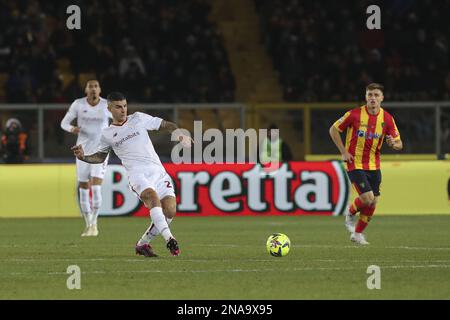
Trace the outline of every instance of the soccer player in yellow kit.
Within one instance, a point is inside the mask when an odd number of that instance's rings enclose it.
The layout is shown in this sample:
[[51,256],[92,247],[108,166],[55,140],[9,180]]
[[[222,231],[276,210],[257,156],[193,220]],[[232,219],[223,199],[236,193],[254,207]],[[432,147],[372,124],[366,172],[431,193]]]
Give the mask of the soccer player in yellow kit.
[[[380,106],[384,98],[383,93],[384,88],[381,84],[373,83],[366,86],[366,105],[351,110],[333,124],[329,131],[331,138],[338,148],[347,167],[347,173],[352,184],[359,195],[350,206],[346,215],[345,224],[351,235],[351,241],[364,245],[369,244],[365,238],[363,232],[374,213],[380,193],[381,176],[380,163],[380,151],[385,137],[387,145],[395,150],[401,150],[403,146],[398,129],[392,116]],[[344,145],[340,135],[346,129],[346,140]],[[356,212],[360,212],[359,219],[356,223]]]

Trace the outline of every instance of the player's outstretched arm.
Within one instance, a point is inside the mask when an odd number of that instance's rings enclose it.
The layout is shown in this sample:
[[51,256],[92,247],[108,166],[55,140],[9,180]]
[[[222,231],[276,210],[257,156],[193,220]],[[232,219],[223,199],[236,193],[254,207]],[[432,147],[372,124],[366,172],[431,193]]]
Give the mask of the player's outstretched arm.
[[169,121],[163,120],[162,121],[160,126],[160,130],[164,130],[170,132],[171,134],[174,130],[178,129],[178,126],[174,123]]
[[108,153],[98,152],[96,153],[91,155],[87,155],[83,157],[82,161],[86,161],[85,162],[94,164],[103,163],[106,159],[108,155]]
[[176,124],[169,121],[163,120],[160,126],[160,130],[164,130],[168,131],[174,135],[175,137],[175,141],[180,141],[183,146],[186,147],[190,147],[193,142],[192,138],[190,136],[183,133],[184,129],[179,129],[177,125]]
[[74,154],[78,159],[88,163],[96,164],[104,162],[108,154],[109,153],[100,152],[90,155],[84,155],[84,151],[81,145],[76,145],[71,148],[71,149],[74,153]]

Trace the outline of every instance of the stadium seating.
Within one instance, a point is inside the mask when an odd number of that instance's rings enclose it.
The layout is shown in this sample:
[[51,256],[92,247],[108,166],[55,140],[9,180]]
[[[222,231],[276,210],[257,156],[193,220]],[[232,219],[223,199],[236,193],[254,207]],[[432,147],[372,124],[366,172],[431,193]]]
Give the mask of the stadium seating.
[[[445,80],[449,75],[448,35],[447,17],[450,7],[449,2],[444,0],[431,1],[383,1],[382,30],[368,30],[363,19],[366,9],[364,1],[352,6],[341,5],[337,2],[330,2],[325,6],[318,2],[290,0],[254,0],[262,21],[261,25],[267,50],[271,55],[275,66],[280,73],[280,81],[284,89],[284,97],[285,101],[306,102],[335,101],[354,101],[361,97],[360,91],[367,83],[376,82],[385,84],[388,89],[385,94],[388,101],[443,100],[446,94]],[[427,83],[420,83],[420,78],[428,78]],[[402,30],[409,30],[406,37]]]
[[[210,7],[206,1],[149,1],[137,0],[125,6],[121,1],[113,2],[99,10],[97,2],[80,0],[79,4],[87,14],[80,32],[66,32],[66,16],[58,14],[65,11],[65,2],[50,2],[43,0],[35,1],[23,1],[20,5],[6,4],[2,11],[2,22],[7,26],[5,32],[8,36],[1,40],[0,49],[4,47],[0,71],[11,75],[20,65],[35,84],[32,90],[21,90],[26,94],[14,95],[14,102],[49,102],[49,95],[43,95],[47,83],[41,75],[43,70],[49,74],[56,68],[61,76],[63,83],[61,92],[53,95],[63,97],[65,101],[70,101],[82,94],[86,79],[96,75],[102,83],[105,92],[121,88],[127,95],[131,101],[152,103],[193,102],[229,102],[234,100],[233,78],[229,65],[227,55],[216,27],[208,18]],[[6,102],[12,102],[3,76],[0,88]],[[41,50],[50,56],[50,60],[43,64]],[[20,28],[20,25],[32,25],[32,28]],[[119,25],[110,23],[120,20]],[[83,29],[89,29],[89,36]],[[20,21],[14,17],[21,15]],[[24,30],[31,30],[29,35]],[[18,43],[20,48],[14,48]]]
[[181,109],[183,110],[179,110],[179,127],[185,128],[186,129],[192,133],[194,132],[194,119],[195,121],[194,111],[191,109]]

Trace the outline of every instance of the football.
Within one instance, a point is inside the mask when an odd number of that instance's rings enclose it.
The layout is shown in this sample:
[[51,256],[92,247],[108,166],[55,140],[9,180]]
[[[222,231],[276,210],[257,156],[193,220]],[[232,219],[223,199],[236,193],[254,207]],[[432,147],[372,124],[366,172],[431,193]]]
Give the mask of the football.
[[290,244],[290,239],[284,234],[279,233],[275,233],[271,235],[270,235],[266,243],[266,247],[269,254],[276,257],[281,257],[285,256],[289,253],[291,242]]

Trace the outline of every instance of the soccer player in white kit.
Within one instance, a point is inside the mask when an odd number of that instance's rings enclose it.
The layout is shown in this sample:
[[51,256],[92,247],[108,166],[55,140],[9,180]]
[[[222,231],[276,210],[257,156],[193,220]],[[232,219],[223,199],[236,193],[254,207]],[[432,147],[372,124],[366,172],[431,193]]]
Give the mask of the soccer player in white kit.
[[[126,169],[130,186],[149,210],[152,222],[135,246],[136,253],[148,257],[156,256],[149,243],[156,235],[160,234],[164,237],[167,247],[172,255],[176,256],[180,254],[178,244],[170,229],[169,225],[176,213],[176,200],[172,181],[161,162],[148,135],[149,130],[165,130],[172,132],[177,129],[177,125],[171,122],[138,111],[127,117],[127,102],[125,96],[117,91],[108,95],[108,107],[113,117],[113,123],[107,128],[103,129],[100,142],[96,153],[89,155],[84,155],[83,145],[77,145],[72,148],[76,157],[81,160],[90,163],[102,163],[107,157],[111,148],[121,160],[123,165]],[[192,138],[178,133],[176,138],[185,146],[190,146]]]
[[[95,152],[100,141],[101,133],[101,129],[108,127],[111,114],[108,110],[107,100],[100,97],[101,89],[98,80],[88,80],[85,89],[86,97],[75,100],[71,105],[68,111],[61,122],[61,126],[64,130],[78,135],[77,144],[81,144],[86,152],[91,153]],[[99,164],[90,164],[76,159],[77,177],[79,188],[79,206],[82,214],[85,220],[86,226],[81,236],[98,236],[97,220],[102,201],[101,186],[104,176],[108,160],[106,157],[103,162]],[[89,193],[91,187],[92,189],[92,206],[91,206]],[[70,124],[75,118],[77,119],[77,127]]]

